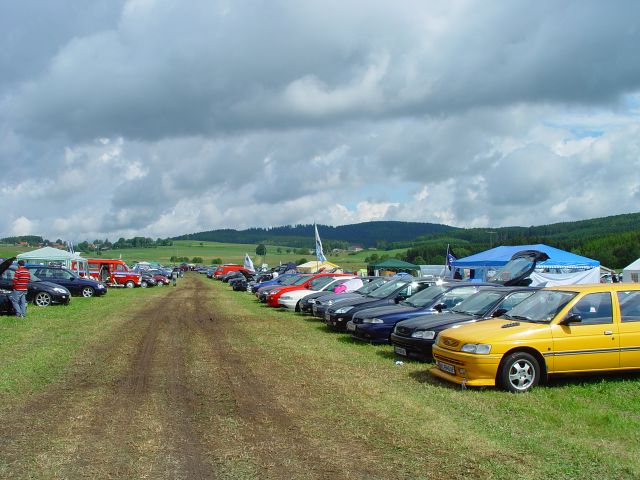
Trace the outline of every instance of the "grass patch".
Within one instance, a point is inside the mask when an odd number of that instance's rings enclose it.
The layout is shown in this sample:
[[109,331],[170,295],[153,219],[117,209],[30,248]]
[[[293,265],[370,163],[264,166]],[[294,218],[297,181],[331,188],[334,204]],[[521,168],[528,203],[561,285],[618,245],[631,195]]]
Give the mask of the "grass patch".
[[338,436],[365,444],[369,450],[362,455],[389,462],[396,477],[419,478],[445,477],[520,478],[640,478],[640,380],[638,375],[562,379],[523,395],[514,395],[495,389],[462,389],[433,378],[427,372],[429,364],[408,361],[396,366],[391,346],[375,346],[349,340],[346,336],[329,332],[321,324],[284,311],[266,308],[249,295],[233,292],[225,284],[215,283],[210,287],[216,290],[216,305],[240,319],[234,326],[234,348],[255,350],[256,369],[281,389],[283,397],[291,402],[305,401],[308,405],[308,419],[305,424],[311,436],[326,442]]
[[55,381],[68,371],[78,353],[125,320],[140,302],[162,295],[163,289],[111,289],[105,296],[92,298],[74,297],[68,306],[37,307],[29,304],[27,308],[27,318],[21,319],[11,316],[0,316],[0,397],[6,403],[14,403],[16,399],[23,395],[36,393]]

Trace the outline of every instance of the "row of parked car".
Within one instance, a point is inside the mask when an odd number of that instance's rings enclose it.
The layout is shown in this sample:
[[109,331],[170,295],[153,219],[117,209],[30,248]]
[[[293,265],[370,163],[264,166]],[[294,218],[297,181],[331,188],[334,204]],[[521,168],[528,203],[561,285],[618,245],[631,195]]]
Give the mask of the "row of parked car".
[[[511,392],[525,392],[554,375],[640,369],[640,286],[633,284],[572,285],[541,288],[528,287],[528,277],[535,268],[535,258],[506,265],[496,276],[501,282],[466,282],[449,279],[417,278],[406,275],[387,277],[356,277],[352,275],[332,273],[308,274],[286,273],[265,281],[242,281],[246,289],[267,305],[311,315],[324,322],[328,329],[344,332],[359,341],[391,344],[397,356],[433,362],[430,372],[439,378],[465,386],[499,386]],[[232,285],[240,276],[226,278]]]
[[[105,295],[110,287],[143,288],[169,284],[172,268],[161,267],[153,269],[131,269],[121,260],[101,260],[89,261],[89,275],[81,276],[62,266],[42,265],[37,264],[24,266],[29,270],[31,279],[28,286],[26,301],[38,306],[44,307],[56,304],[63,305],[69,304],[72,296],[92,297]],[[13,279],[16,268],[13,257],[0,262],[0,313],[13,314],[13,308],[9,298],[13,285]],[[183,271],[179,269],[181,277]]]

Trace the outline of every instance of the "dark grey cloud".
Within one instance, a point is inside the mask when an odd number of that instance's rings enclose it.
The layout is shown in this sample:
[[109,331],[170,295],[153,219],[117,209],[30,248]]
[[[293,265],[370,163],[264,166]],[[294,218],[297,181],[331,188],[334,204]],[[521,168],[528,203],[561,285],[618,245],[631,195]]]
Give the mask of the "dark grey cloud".
[[315,221],[335,224],[381,219],[432,221],[468,226],[547,223],[636,210],[640,181],[638,131],[640,64],[637,54],[640,3],[622,0],[613,6],[597,1],[483,3],[479,2],[363,1],[237,2],[132,0],[127,2],[30,2],[6,6],[0,22],[0,166],[7,181],[0,189],[0,201],[9,213],[0,218],[0,236],[20,232],[77,238],[134,235],[164,236],[212,228],[262,226]]

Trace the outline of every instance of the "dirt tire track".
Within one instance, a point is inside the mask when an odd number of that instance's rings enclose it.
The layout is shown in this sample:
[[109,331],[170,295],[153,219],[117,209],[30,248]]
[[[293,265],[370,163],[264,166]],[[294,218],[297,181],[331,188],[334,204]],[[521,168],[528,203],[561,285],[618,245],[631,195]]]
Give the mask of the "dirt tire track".
[[284,407],[271,387],[251,371],[250,359],[236,351],[228,339],[229,331],[237,320],[220,314],[214,309],[207,305],[208,300],[202,293],[204,289],[199,288],[194,301],[197,313],[193,318],[197,326],[211,338],[211,351],[217,359],[216,362],[222,367],[236,403],[237,416],[242,420],[244,425],[243,434],[245,441],[252,446],[259,457],[264,478],[318,478],[337,479],[358,478],[369,479],[377,476],[366,468],[362,468],[357,472],[344,472],[334,465],[333,458],[335,451],[325,452],[317,445],[311,443],[296,421],[296,417],[300,412],[293,414]]

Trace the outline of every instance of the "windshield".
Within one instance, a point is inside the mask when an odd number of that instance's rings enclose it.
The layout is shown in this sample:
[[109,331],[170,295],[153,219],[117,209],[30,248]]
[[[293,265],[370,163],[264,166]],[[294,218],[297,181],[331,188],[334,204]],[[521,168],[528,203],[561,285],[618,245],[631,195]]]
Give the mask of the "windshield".
[[572,292],[549,290],[540,290],[527,298],[510,310],[508,314],[504,315],[507,318],[511,318],[519,320],[544,323],[549,323],[578,293]]
[[379,288],[373,291],[368,294],[369,297],[378,298],[384,298],[388,296],[394,292],[401,287],[411,283],[406,280],[393,279],[386,283]]
[[310,282],[309,289],[314,290],[319,290],[335,280],[335,277],[326,276],[324,277],[320,277],[315,279]]
[[453,312],[466,314],[483,316],[489,311],[502,299],[504,294],[502,292],[494,291],[481,291],[476,294],[471,296],[459,303],[456,307],[451,309]]
[[302,275],[304,276],[298,277],[289,285],[300,285],[304,283],[308,280],[309,280],[310,276],[306,275]]
[[360,288],[356,290],[356,292],[363,295],[367,295],[381,286],[388,282],[390,280],[387,278],[381,277],[370,282],[364,285]]
[[299,277],[295,275],[293,275],[291,276],[285,277],[280,279],[275,283],[279,283],[281,285],[292,285]]
[[417,293],[401,303],[403,305],[414,307],[423,307],[429,305],[439,296],[447,290],[447,288],[443,286],[433,285]]
[[489,282],[504,283],[516,278],[524,274],[534,266],[534,262],[533,257],[528,256],[526,257],[521,257],[510,261],[489,278],[488,279]]

